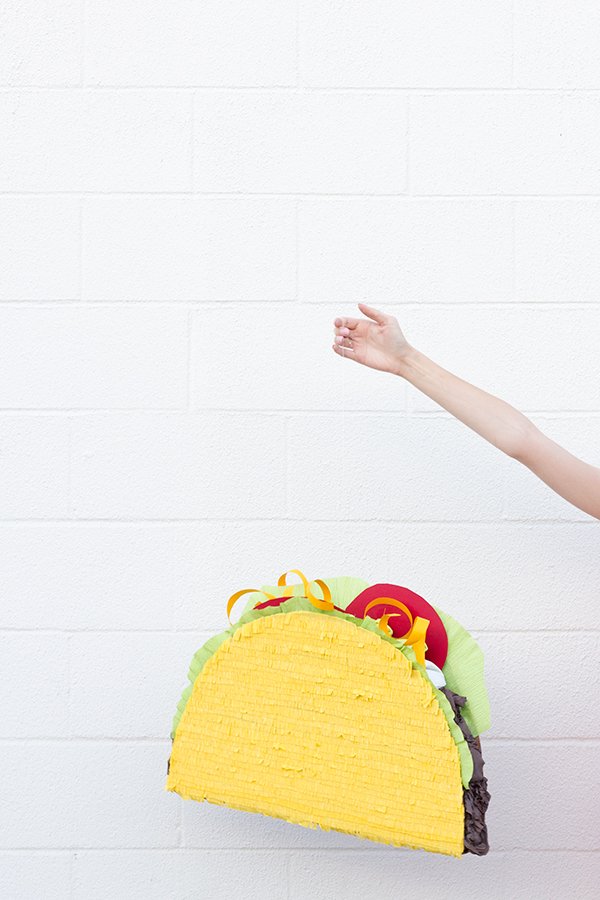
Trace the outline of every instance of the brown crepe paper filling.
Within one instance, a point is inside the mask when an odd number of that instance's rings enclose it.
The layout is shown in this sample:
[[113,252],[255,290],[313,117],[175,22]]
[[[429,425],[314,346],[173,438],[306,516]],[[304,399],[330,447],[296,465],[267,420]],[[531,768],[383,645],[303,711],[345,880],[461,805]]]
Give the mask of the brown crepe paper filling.
[[468,787],[463,789],[465,834],[464,839],[465,853],[469,852],[478,855],[486,855],[489,850],[487,827],[485,821],[485,816],[490,800],[490,795],[487,789],[487,780],[483,773],[484,763],[479,739],[473,736],[461,713],[461,709],[467,702],[466,698],[453,692],[447,687],[440,688],[448,700],[453,710],[455,720],[462,732],[469,747],[473,760],[473,774]]

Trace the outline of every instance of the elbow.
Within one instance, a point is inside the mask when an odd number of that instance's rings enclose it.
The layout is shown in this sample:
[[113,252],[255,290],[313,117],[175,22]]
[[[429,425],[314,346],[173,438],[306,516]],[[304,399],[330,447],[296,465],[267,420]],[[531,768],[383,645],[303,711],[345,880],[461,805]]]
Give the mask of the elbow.
[[519,427],[515,429],[507,439],[505,449],[507,455],[524,465],[529,467],[530,464],[535,455],[536,437],[539,433],[538,429],[528,420]]

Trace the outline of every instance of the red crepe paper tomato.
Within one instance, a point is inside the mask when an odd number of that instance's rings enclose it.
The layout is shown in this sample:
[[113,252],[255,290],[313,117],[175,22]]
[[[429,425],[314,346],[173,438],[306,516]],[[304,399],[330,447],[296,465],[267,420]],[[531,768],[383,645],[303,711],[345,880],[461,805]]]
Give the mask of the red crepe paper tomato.
[[[257,604],[252,608],[257,609],[261,609],[265,607],[274,606],[278,606],[283,602],[292,598],[289,596],[283,596],[283,597],[268,599]],[[345,612],[345,610],[334,605],[334,609],[335,609],[341,612]]]
[[363,591],[348,605],[345,612],[359,618],[364,618],[367,605],[381,596],[383,602],[372,607],[367,614],[373,618],[379,619],[384,613],[399,613],[390,617],[388,623],[394,637],[401,638],[409,631],[411,623],[408,617],[393,605],[385,603],[385,598],[393,599],[401,602],[408,608],[414,620],[417,616],[430,620],[425,640],[427,645],[426,657],[441,669],[445,663],[448,651],[448,637],[442,621],[435,609],[423,597],[404,587],[386,583],[371,585]]
[[260,609],[271,606],[277,606],[286,600],[291,598],[287,597],[280,597],[278,598],[268,599],[257,604],[252,608],[256,609]]

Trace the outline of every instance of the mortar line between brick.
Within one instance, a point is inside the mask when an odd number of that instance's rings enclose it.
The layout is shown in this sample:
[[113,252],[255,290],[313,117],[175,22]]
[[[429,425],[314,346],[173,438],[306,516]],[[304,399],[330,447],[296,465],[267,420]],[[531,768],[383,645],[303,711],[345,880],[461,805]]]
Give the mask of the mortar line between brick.
[[67,500],[68,520],[75,521],[75,506],[73,486],[74,450],[73,417],[69,414],[66,415],[67,431],[67,482],[66,486]]
[[74,850],[70,850],[68,859],[69,881],[68,880],[69,888],[69,896],[70,900],[74,900],[75,894],[75,869],[76,853]]
[[[132,847],[114,846],[73,846],[63,847],[41,846],[26,846],[6,847],[0,848],[0,856],[20,856],[29,853],[62,856],[78,854],[85,855],[92,854],[120,855],[124,853],[145,854],[152,852],[172,854],[176,856],[186,853],[201,853],[218,854],[222,851],[228,853],[232,851],[246,855],[259,853],[270,854],[275,851],[288,852],[291,857],[317,854],[322,855],[355,854],[381,856],[388,859],[391,851],[378,845],[363,847],[321,847],[317,846],[291,847],[287,845],[272,844],[255,847],[241,847],[236,844],[227,844],[216,847],[212,845],[193,844],[188,847],[180,847],[171,845],[159,846],[136,846]],[[512,849],[490,850],[489,857],[511,857],[515,854],[532,856],[548,854],[599,855],[600,849],[571,847],[532,848],[528,847],[516,847]],[[412,852],[404,849],[403,854]]]
[[294,204],[294,248],[295,252],[294,267],[294,302],[300,302],[300,280],[299,276],[300,268],[300,229],[301,207],[301,199],[296,197]]
[[[198,415],[230,416],[237,415],[268,417],[287,416],[305,417],[312,416],[343,416],[344,412],[338,409],[311,407],[293,409],[272,407],[259,408],[253,407],[213,407],[200,405],[189,411],[177,406],[160,408],[154,407],[7,407],[0,409],[0,417],[77,417],[87,417],[91,416],[116,417],[131,413],[142,414],[148,417],[173,417],[182,416],[189,412]],[[400,406],[396,409],[379,409],[347,410],[348,414],[354,418],[373,417],[426,419],[448,421],[452,421],[453,417],[449,413],[439,410],[410,409]],[[598,417],[600,413],[599,409],[531,409],[524,406],[520,410],[528,416],[555,419],[570,419]]]
[[190,133],[189,137],[190,145],[190,191],[194,194],[195,182],[195,94],[191,92],[190,99]]
[[[27,736],[16,738],[10,738],[0,737],[0,746],[18,746],[24,744],[51,745],[102,745],[159,746],[164,747],[170,743],[170,739],[158,738],[103,736],[75,736],[71,737],[61,736],[47,737]],[[485,733],[485,740],[486,746],[492,744],[550,746],[559,746],[600,745],[600,737],[595,736],[567,737],[497,737]]]
[[[347,298],[342,296],[335,299],[314,299],[278,298],[271,300],[217,300],[213,298],[206,300],[131,300],[82,300],[77,298],[45,299],[0,299],[0,306],[12,311],[28,309],[78,310],[101,309],[118,311],[122,309],[137,310],[142,314],[149,309],[211,310],[234,309],[241,311],[252,309],[286,309],[298,303],[313,309],[329,309],[346,302]],[[422,308],[452,308],[475,307],[483,311],[499,311],[516,307],[533,311],[557,308],[572,311],[581,308],[600,308],[600,300],[516,300],[512,299],[487,301],[475,300],[410,300],[400,301],[374,297],[370,301],[385,304],[388,308],[407,310],[418,310]]]
[[[18,856],[28,854],[71,856],[74,861],[75,855],[120,855],[131,853],[165,853],[172,854],[176,857],[181,854],[198,854],[205,853],[213,856],[220,853],[250,855],[261,854],[267,856],[275,852],[288,853],[292,856],[333,855],[348,855],[375,856],[387,859],[392,851],[383,849],[378,845],[370,847],[291,847],[286,844],[267,844],[254,847],[241,847],[237,844],[223,844],[218,847],[208,844],[192,844],[188,847],[170,846],[137,846],[133,847],[113,846],[88,847],[84,846],[53,847],[45,846],[3,847],[0,851],[0,856]],[[600,854],[600,849],[573,847],[542,847],[536,848],[516,846],[499,850],[490,850],[489,857],[500,858],[500,857],[529,856],[560,853],[566,855],[570,854],[574,856]],[[401,850],[402,858],[411,850]],[[177,865],[177,858],[172,861]]]
[[550,202],[567,200],[580,201],[596,201],[600,199],[600,192],[570,193],[518,193],[496,192],[440,193],[414,193],[408,194],[404,191],[386,192],[375,192],[281,191],[277,192],[251,191],[162,191],[84,190],[79,188],[71,190],[0,190],[0,197],[70,197],[77,196],[97,198],[125,198],[207,199],[253,199],[291,199],[309,197],[321,199],[370,199],[377,200],[394,199],[405,202],[420,200],[433,202],[437,200],[453,200],[466,202],[482,200],[500,201],[513,199],[517,201],[537,200]]
[[114,744],[151,745],[164,746],[170,743],[170,739],[158,737],[128,737],[93,735],[87,736],[81,735],[44,737],[32,736],[9,738],[0,736],[0,745],[4,744],[10,746],[25,743],[70,745],[68,744]]
[[179,806],[178,825],[178,848],[181,849],[185,848],[184,827],[184,807],[183,802],[180,798]]
[[511,90],[516,90],[515,85],[515,61],[516,39],[516,0],[511,0],[510,5],[510,45],[511,49],[510,58],[510,80]]
[[[162,636],[195,635],[200,637],[204,635],[213,635],[223,630],[223,623],[212,626],[206,623],[203,627],[183,628],[176,627],[168,628],[136,626],[129,628],[115,628],[96,626],[69,628],[0,626],[0,634],[7,635],[35,635],[39,633],[43,633],[48,636],[54,635],[67,636],[130,636],[140,634]],[[568,634],[574,636],[580,636],[592,634],[600,634],[600,627],[580,628],[557,627],[539,628],[535,627],[527,628],[516,628],[478,627],[474,626],[470,630],[474,636],[488,635],[499,636],[530,635],[535,634],[536,636]]]
[[369,517],[339,519],[291,516],[222,517],[179,517],[163,518],[119,516],[115,517],[105,516],[89,517],[81,516],[76,518],[34,517],[0,519],[0,527],[15,526],[21,527],[47,525],[78,527],[85,525],[102,527],[109,526],[167,526],[174,527],[186,525],[242,524],[253,525],[264,523],[290,524],[295,525],[299,524],[352,525],[360,525],[371,528],[375,525],[403,528],[417,526],[425,526],[433,528],[444,526],[478,528],[520,525],[534,528],[551,525],[569,527],[577,526],[598,527],[597,519],[590,518],[511,518],[477,519],[472,518],[458,519],[392,519]]
[[294,4],[295,8],[294,12],[295,18],[294,26],[295,30],[294,41],[294,60],[295,88],[298,90],[301,86],[301,81],[300,70],[301,66],[300,29],[300,0],[295,0]]
[[186,408],[189,413],[193,410],[193,355],[194,357],[192,334],[195,311],[189,310],[187,317],[186,349],[187,357],[186,373],[187,377],[186,384]]
[[83,249],[84,233],[84,198],[80,195],[78,202],[78,253],[77,257],[78,271],[77,285],[78,293],[78,301],[83,307],[83,293],[84,275],[83,271],[84,257]]
[[73,719],[72,696],[73,659],[73,633],[68,633],[66,637],[67,691],[66,690],[67,713],[67,720],[68,736],[70,740],[73,733]]
[[79,67],[79,89],[85,89],[86,69],[87,37],[87,0],[81,0],[80,11],[80,44]]
[[285,872],[286,886],[286,900],[291,900],[292,892],[292,850],[288,849],[285,855]]
[[561,87],[505,86],[496,87],[464,86],[460,87],[427,85],[380,85],[376,86],[366,85],[347,86],[282,84],[229,85],[215,84],[155,84],[151,83],[139,84],[81,84],[74,82],[52,85],[35,83],[14,85],[0,83],[0,93],[12,94],[25,93],[139,92],[151,93],[156,91],[178,93],[204,92],[209,93],[270,93],[345,94],[386,95],[411,94],[418,96],[467,94],[476,95],[503,95],[510,94],[535,95],[539,94],[564,96],[577,95],[589,95],[594,97],[600,94],[600,87]]
[[290,491],[291,464],[290,455],[290,443],[291,417],[285,417],[283,425],[283,443],[284,465],[283,500],[282,507],[286,516],[290,516],[290,509],[289,505]]
[[510,207],[511,247],[511,270],[510,274],[511,284],[511,300],[515,303],[519,303],[517,296],[517,238],[516,233],[517,205],[513,198],[510,202]]
[[406,104],[406,129],[405,133],[406,147],[406,156],[405,160],[406,168],[406,196],[411,197],[411,182],[410,177],[411,171],[411,167],[410,163],[411,159],[411,104],[412,102],[411,95],[409,95]]

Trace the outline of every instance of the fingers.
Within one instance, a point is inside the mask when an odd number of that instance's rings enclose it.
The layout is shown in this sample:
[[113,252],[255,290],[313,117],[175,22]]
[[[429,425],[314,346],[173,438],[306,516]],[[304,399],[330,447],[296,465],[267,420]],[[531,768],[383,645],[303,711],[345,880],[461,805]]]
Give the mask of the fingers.
[[[356,333],[355,331],[344,325],[334,328],[334,333],[338,336],[346,337],[351,338],[355,337]],[[335,321],[340,321],[339,319]]]
[[354,318],[346,317],[337,317],[334,321],[334,325],[337,329],[341,329],[335,333],[348,333],[342,329],[354,330],[357,326],[359,320]]
[[338,355],[348,358],[355,359],[353,347],[341,346],[333,343],[332,348]]
[[363,303],[359,302],[358,305],[362,312],[367,316],[372,319],[376,322],[381,325],[385,324],[388,318],[387,315],[380,311]]
[[334,338],[334,343],[340,346],[353,347],[353,343],[352,338],[344,335],[336,335],[335,340]]
[[[336,334],[347,335],[352,331],[356,329],[361,320],[351,317],[337,317],[334,321],[335,330]],[[359,301],[357,305],[364,314],[378,324],[382,325],[386,323],[389,317],[384,313]]]

